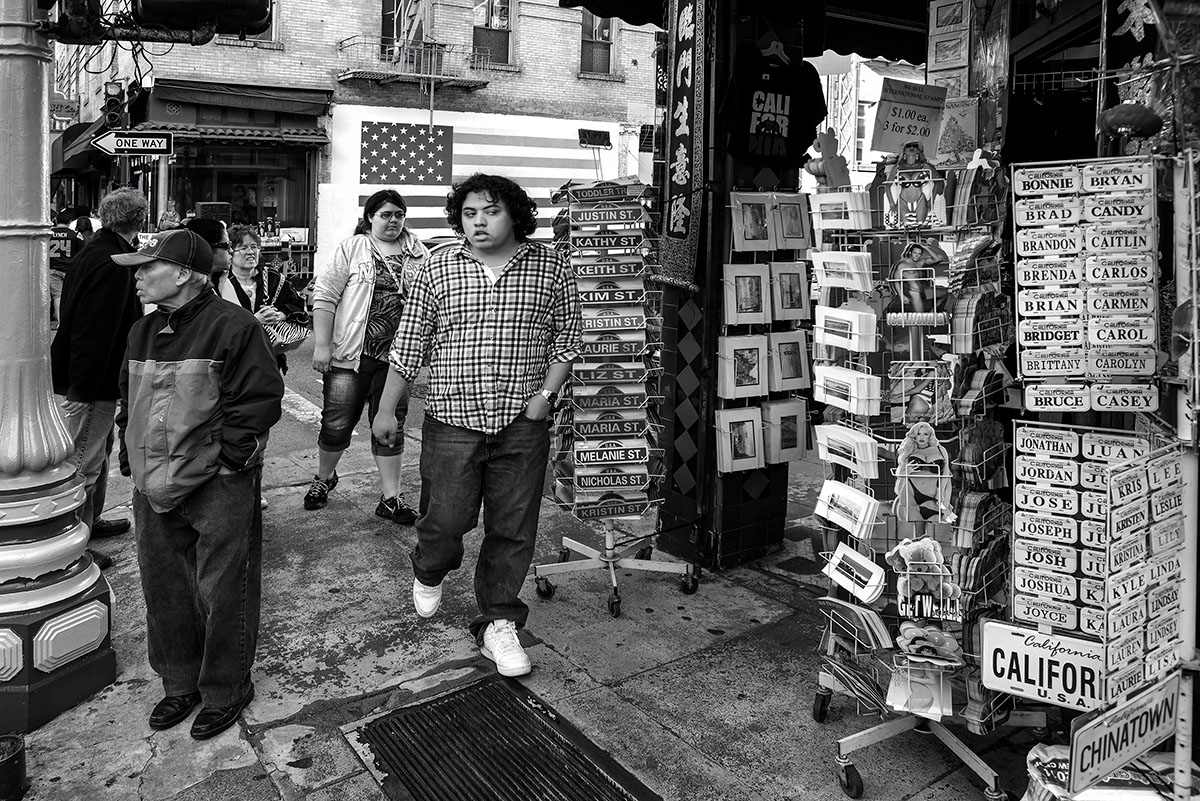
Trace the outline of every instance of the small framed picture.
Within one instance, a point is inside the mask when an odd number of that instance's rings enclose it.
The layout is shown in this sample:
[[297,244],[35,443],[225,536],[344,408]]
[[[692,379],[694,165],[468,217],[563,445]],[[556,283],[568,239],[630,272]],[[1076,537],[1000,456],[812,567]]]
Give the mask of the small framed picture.
[[769,266],[770,270],[772,293],[772,318],[777,321],[804,320],[811,318],[810,285],[808,270],[805,262],[771,262]]
[[813,246],[812,225],[807,196],[799,193],[774,193],[774,201],[777,218],[776,237],[776,248],[781,249],[790,249],[805,250]]
[[809,366],[809,353],[807,332],[803,330],[773,333],[768,335],[769,343],[770,366],[768,376],[768,387],[771,392],[800,390],[811,386],[811,378]]
[[969,67],[963,67],[928,73],[927,80],[930,85],[939,86],[947,89],[947,99],[960,98],[969,95],[969,86],[968,81]]
[[967,66],[969,55],[969,32],[965,29],[931,36],[928,41],[928,67],[929,72]]
[[770,287],[771,274],[770,264],[726,264],[723,271],[724,321],[726,325],[736,325],[770,323],[772,318]]
[[970,23],[970,12],[971,6],[968,0],[934,0],[930,3],[929,22],[929,36],[950,32],[968,30]]
[[765,467],[763,435],[762,412],[758,407],[741,409],[720,409],[715,412],[717,467],[718,473],[728,473]]
[[774,216],[772,212],[772,193],[755,193],[733,192],[731,196],[732,224],[734,250],[739,252],[756,251],[770,251],[776,248],[776,235],[774,229]]
[[768,465],[792,461],[801,458],[806,450],[807,408],[806,402],[800,398],[764,402],[761,407],[763,417],[765,460]]
[[719,341],[718,394],[721,398],[731,399],[762,396],[768,394],[766,387],[768,336],[746,336],[721,337]]

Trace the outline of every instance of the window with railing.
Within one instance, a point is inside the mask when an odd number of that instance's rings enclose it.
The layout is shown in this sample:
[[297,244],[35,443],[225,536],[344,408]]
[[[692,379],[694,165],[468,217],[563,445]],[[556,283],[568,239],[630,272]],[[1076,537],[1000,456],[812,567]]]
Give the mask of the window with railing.
[[582,31],[580,71],[584,73],[603,74],[610,74],[612,70],[612,19],[603,17],[599,17],[586,10],[582,12]]
[[475,0],[473,11],[474,15],[474,24],[472,45],[477,54],[488,56],[493,64],[510,64],[510,41],[511,31],[510,0]]
[[867,123],[870,113],[871,103],[860,101],[857,105],[855,145],[855,161],[856,165],[862,165],[864,161],[865,151],[867,141],[869,134],[867,127]]

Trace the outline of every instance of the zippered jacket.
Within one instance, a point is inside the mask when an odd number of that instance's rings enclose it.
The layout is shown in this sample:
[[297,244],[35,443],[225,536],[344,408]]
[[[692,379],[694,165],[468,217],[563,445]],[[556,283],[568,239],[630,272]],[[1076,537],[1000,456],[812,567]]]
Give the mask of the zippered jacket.
[[238,472],[260,464],[270,428],[280,419],[284,386],[268,338],[253,314],[206,291],[175,311],[158,310],[138,321],[130,331],[125,364],[120,376],[121,410],[117,417],[122,472],[129,475],[155,511],[163,513],[176,507],[222,467]]
[[[334,315],[331,339],[331,365],[357,371],[363,348],[367,321],[373,297],[376,273],[375,260],[376,250],[368,234],[359,234],[348,238],[339,245],[330,263],[317,269],[314,283],[313,300],[314,311],[328,311]],[[398,275],[404,292],[410,278],[429,257],[429,251],[410,229],[404,228],[401,234],[403,250],[403,274]]]

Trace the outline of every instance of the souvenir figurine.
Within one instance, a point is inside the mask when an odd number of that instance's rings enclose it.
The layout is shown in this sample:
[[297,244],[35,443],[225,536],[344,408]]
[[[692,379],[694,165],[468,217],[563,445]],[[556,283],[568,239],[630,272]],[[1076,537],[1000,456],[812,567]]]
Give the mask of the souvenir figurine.
[[944,179],[934,165],[927,161],[921,143],[913,141],[905,144],[895,164],[888,168],[888,196],[890,207],[886,220],[888,225],[898,227],[931,226],[941,223],[934,211],[934,199],[944,191]]

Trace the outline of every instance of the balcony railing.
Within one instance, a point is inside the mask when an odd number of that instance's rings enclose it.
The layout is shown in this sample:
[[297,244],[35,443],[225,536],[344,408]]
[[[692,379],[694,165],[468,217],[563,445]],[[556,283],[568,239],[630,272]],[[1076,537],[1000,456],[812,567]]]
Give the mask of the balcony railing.
[[364,35],[357,35],[338,42],[338,81],[356,79],[376,81],[381,83],[398,82],[421,83],[429,82],[441,86],[454,86],[471,90],[488,85],[488,80],[474,76],[471,72],[490,68],[489,55],[469,47],[433,42],[416,42]]

